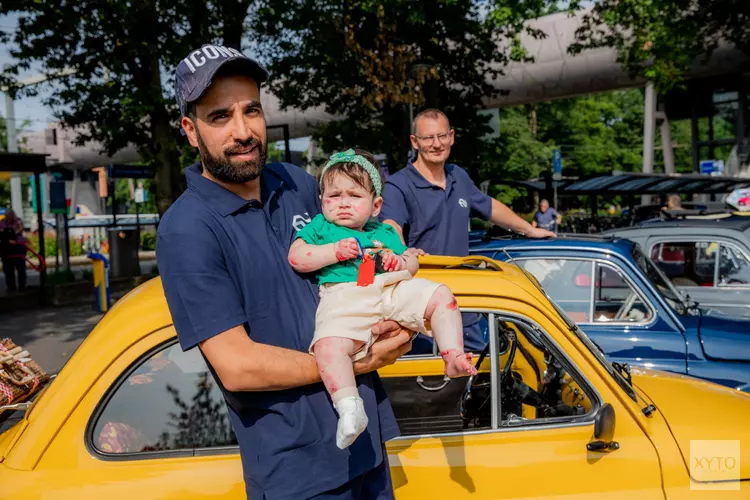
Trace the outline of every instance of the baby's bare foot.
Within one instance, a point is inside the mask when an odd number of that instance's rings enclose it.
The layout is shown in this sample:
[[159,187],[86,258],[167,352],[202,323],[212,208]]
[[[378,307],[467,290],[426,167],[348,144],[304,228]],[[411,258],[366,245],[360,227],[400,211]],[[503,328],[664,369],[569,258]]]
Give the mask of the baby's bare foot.
[[461,353],[452,348],[452,350],[440,352],[445,362],[445,373],[448,377],[453,378],[468,376],[477,374],[477,370],[473,365],[471,361],[472,357],[472,353]]

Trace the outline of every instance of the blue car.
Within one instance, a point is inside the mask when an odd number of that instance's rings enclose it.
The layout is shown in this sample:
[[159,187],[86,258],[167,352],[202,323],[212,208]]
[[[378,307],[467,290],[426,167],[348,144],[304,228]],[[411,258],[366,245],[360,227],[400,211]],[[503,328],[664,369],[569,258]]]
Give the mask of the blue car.
[[716,311],[703,309],[676,289],[657,266],[645,255],[637,244],[625,238],[571,235],[555,239],[535,240],[508,238],[472,238],[471,252],[503,261],[513,261],[535,277],[549,297],[575,321],[612,361],[695,376],[750,393],[750,320],[728,316]]

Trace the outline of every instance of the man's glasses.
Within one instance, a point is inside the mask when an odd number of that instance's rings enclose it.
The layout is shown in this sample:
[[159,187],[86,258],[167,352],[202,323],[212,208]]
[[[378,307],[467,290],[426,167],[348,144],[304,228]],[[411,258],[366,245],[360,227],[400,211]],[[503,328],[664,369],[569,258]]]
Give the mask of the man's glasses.
[[452,135],[453,131],[436,135],[423,136],[419,136],[415,135],[416,138],[420,143],[428,145],[433,143],[437,139],[441,144],[445,144],[449,143]]

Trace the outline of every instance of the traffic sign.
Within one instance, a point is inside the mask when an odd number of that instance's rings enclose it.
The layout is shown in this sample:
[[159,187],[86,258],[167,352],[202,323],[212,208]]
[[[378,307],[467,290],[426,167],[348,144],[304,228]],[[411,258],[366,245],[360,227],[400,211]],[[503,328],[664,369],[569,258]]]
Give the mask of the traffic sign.
[[715,170],[715,161],[713,160],[704,160],[700,162],[700,173],[706,175],[711,175]]
[[135,189],[135,191],[134,196],[136,204],[140,204],[144,203],[147,199],[147,195],[145,189],[141,187],[139,187]]
[[562,174],[562,164],[561,149],[553,149],[553,173],[558,174]]

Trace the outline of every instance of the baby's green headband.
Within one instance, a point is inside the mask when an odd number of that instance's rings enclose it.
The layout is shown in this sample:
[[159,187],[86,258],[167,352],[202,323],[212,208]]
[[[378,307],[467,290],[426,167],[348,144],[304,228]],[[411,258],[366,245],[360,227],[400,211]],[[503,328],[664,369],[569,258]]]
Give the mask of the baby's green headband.
[[329,160],[322,169],[320,178],[321,182],[321,189],[324,175],[328,168],[336,164],[343,163],[353,163],[360,166],[366,170],[370,177],[374,187],[377,196],[381,196],[382,186],[380,176],[376,167],[363,156],[355,153],[354,149],[349,149],[345,151],[333,154]]

